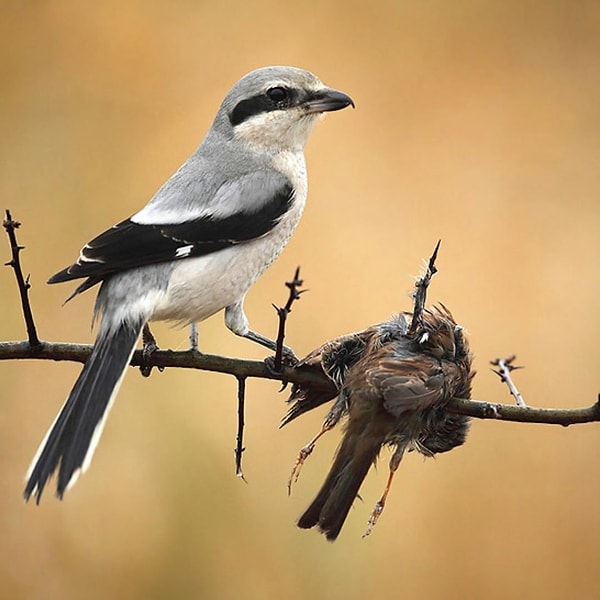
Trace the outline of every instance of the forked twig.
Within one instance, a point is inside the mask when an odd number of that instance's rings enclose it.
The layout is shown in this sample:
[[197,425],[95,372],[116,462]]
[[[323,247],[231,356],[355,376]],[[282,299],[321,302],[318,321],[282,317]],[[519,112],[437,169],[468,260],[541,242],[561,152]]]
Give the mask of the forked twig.
[[276,350],[273,365],[274,369],[278,372],[282,370],[284,349],[285,329],[287,318],[292,308],[293,303],[300,298],[300,295],[306,291],[298,289],[303,285],[303,280],[299,279],[300,267],[297,267],[292,280],[285,283],[289,290],[289,294],[287,302],[283,307],[279,307],[274,304],[273,305],[279,317],[278,334],[276,340]]
[[497,358],[490,363],[499,368],[491,370],[498,375],[503,383],[506,383],[512,396],[514,397],[518,406],[523,407],[527,406],[512,379],[511,374],[512,371],[523,368],[522,366],[515,366],[513,363],[516,358],[516,354],[504,359]]
[[414,310],[410,326],[407,333],[408,336],[413,336],[419,327],[422,320],[422,315],[425,307],[427,291],[433,275],[438,272],[435,263],[441,243],[439,239],[428,262],[425,272],[415,283],[415,289],[413,293]]
[[32,346],[40,346],[40,341],[36,330],[29,299],[29,292],[30,286],[29,276],[24,277],[20,262],[20,251],[24,249],[24,246],[20,246],[17,242],[15,230],[22,226],[20,222],[12,219],[10,211],[6,209],[6,217],[3,221],[3,225],[8,235],[10,243],[12,258],[5,265],[13,268],[17,280],[21,301],[28,337],[29,344]]

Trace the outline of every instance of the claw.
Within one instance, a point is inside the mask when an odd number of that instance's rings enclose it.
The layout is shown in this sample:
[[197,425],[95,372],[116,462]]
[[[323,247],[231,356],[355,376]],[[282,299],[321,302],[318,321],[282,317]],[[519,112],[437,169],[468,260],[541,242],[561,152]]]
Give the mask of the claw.
[[288,495],[291,495],[292,487],[298,480],[302,466],[304,462],[310,455],[314,449],[315,443],[317,438],[315,437],[311,442],[302,448],[299,453],[295,463],[288,479]]
[[[148,324],[143,326],[142,335],[142,344],[143,342],[142,356],[144,364],[140,365],[140,371],[143,377],[149,377],[152,371],[153,367],[152,365],[148,364],[153,353],[159,349],[155,338],[150,329]],[[164,367],[157,367],[160,372],[164,371]]]
[[288,479],[288,495],[291,495],[292,486],[298,481],[301,469],[304,462],[313,451],[317,441],[327,432],[334,427],[337,421],[332,421],[327,418],[319,433],[310,440],[300,451]]

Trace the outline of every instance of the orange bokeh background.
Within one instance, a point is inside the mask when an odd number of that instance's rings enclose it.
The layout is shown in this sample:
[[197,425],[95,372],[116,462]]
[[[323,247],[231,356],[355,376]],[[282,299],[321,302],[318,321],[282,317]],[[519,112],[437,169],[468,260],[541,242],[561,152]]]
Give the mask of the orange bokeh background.
[[[249,294],[246,306],[253,329],[274,336],[277,322],[271,304],[285,301],[284,283],[299,264],[309,291],[294,308],[287,341],[301,355],[328,339],[385,319],[395,311],[409,309],[412,280],[439,237],[444,240],[429,300],[445,302],[468,331],[476,357],[475,399],[512,401],[489,367],[489,359],[514,353],[526,368],[515,375],[524,397],[532,405],[558,407],[588,406],[598,397],[599,387],[600,199],[600,4],[593,2],[427,2],[388,0],[365,3],[334,0],[304,3],[165,1],[51,2],[5,3],[0,24],[2,59],[0,199],[23,224],[19,234],[39,334],[44,340],[89,342],[93,292],[61,307],[72,287],[44,285],[46,278],[76,258],[80,246],[103,229],[137,211],[199,143],[228,87],[247,71],[270,63],[303,66],[355,99],[357,108],[330,115],[318,125],[307,147],[310,190],[306,214],[286,251]],[[61,503],[48,491],[39,507],[22,503],[22,474],[78,373],[79,365],[36,361],[1,362],[0,461],[0,596],[13,599],[116,598],[426,598],[591,598],[600,596],[600,479],[597,475],[600,424],[560,427],[477,421],[465,446],[433,461],[409,455],[400,468],[386,509],[372,536],[361,540],[368,515],[385,482],[388,452],[368,478],[338,542],[330,545],[315,532],[299,531],[293,524],[325,475],[340,432],[330,433],[308,461],[291,498],[286,493],[287,477],[298,450],[318,429],[324,411],[277,430],[285,408],[276,383],[250,380],[248,386],[245,468],[248,486],[235,478],[236,383],[230,376],[172,369],[146,380],[129,371],[91,468]],[[200,325],[200,346],[207,352],[261,359],[261,349],[228,333],[219,315]],[[1,340],[23,339],[24,330],[13,274],[0,271]],[[186,348],[188,332],[160,325],[153,328],[162,347]]]

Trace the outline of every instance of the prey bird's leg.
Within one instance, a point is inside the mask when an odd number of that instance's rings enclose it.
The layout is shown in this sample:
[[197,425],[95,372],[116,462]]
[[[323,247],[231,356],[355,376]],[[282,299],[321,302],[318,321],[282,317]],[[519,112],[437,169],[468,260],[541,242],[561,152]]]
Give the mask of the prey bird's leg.
[[390,490],[395,473],[400,463],[406,448],[406,444],[402,443],[397,446],[395,451],[390,460],[389,467],[389,473],[387,482],[383,494],[375,506],[370,516],[366,530],[362,537],[370,535],[380,516],[384,509],[386,500]]
[[316,443],[323,435],[334,427],[335,423],[330,423],[327,419],[323,424],[323,425],[319,433],[312,438],[305,446],[300,449],[298,456],[288,479],[288,495],[291,495],[292,486],[297,482],[304,462],[312,452]]
[[324,434],[332,429],[337,425],[341,418],[347,411],[348,407],[346,398],[343,393],[338,398],[331,409],[326,418],[319,433],[310,440],[299,452],[298,456],[288,479],[288,495],[291,495],[291,491],[292,485],[298,481],[301,469],[305,461],[312,452],[316,443]]

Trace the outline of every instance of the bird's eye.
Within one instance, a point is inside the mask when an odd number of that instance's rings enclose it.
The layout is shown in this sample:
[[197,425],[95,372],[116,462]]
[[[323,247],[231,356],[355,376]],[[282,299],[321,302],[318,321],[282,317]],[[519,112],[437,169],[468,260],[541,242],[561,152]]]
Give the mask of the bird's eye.
[[269,99],[270,100],[275,103],[278,104],[285,102],[288,98],[288,92],[285,88],[281,87],[274,87],[267,90],[266,94]]

